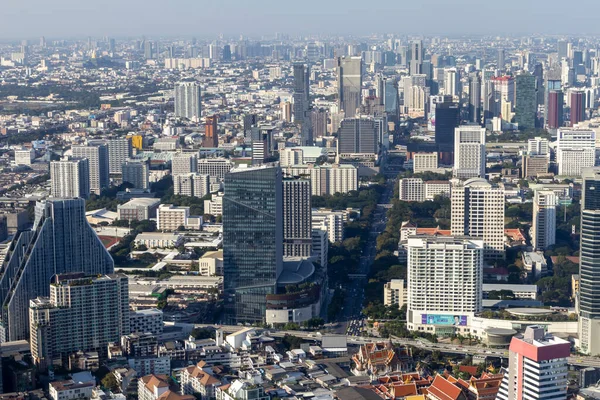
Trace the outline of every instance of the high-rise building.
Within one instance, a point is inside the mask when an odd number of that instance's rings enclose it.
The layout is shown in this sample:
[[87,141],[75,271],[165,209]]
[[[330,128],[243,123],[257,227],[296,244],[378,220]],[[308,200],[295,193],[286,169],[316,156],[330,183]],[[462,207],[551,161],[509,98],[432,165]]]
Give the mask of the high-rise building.
[[535,191],[533,203],[533,221],[531,230],[532,246],[537,250],[544,250],[556,243],[556,214],[557,198],[556,193],[550,190]]
[[550,90],[547,95],[547,108],[546,115],[547,113],[546,125],[548,129],[557,129],[563,126],[563,117],[564,95],[561,90]]
[[104,354],[109,343],[119,342],[121,336],[130,334],[128,277],[124,275],[110,275],[87,277],[82,273],[70,273],[53,277],[52,285],[48,281],[49,297],[38,297],[30,301],[29,309],[30,317],[30,339],[32,356],[36,365],[42,369],[48,368],[56,358],[66,360],[70,354],[79,351],[95,351]]
[[149,168],[147,162],[140,160],[126,160],[122,165],[122,182],[132,184],[134,189],[147,189],[150,187],[149,180]]
[[73,146],[72,149],[73,156],[79,158],[87,158],[89,163],[89,180],[90,192],[97,195],[100,195],[102,190],[109,186],[109,159],[107,146],[101,143],[97,144],[88,143],[88,146]]
[[284,230],[283,235],[284,240],[283,249],[283,253],[284,257],[310,257],[312,250],[312,220],[311,191],[310,180],[306,179],[293,179],[285,178],[283,182],[283,226]]
[[206,158],[198,160],[197,171],[199,174],[203,174],[210,175],[212,179],[219,181],[223,179],[226,174],[232,169],[234,164],[231,160],[224,158]]
[[276,293],[277,280],[283,269],[283,196],[282,172],[280,167],[271,165],[262,165],[253,167],[238,167],[225,176],[223,204],[223,254],[225,310],[227,323],[250,322],[260,322],[264,320],[266,309],[266,295]]
[[515,121],[518,125],[520,130],[534,129],[536,125],[537,113],[536,77],[528,73],[524,73],[516,76],[516,94],[515,117]]
[[273,135],[274,127],[267,125],[263,125],[259,126],[253,126],[251,129],[252,151],[252,164],[255,165],[262,164],[270,158],[273,150]]
[[504,217],[505,213],[504,204],[504,191],[482,178],[473,178],[463,182],[459,180],[453,184],[451,192],[451,234],[457,236],[469,236],[484,239],[484,256],[485,260],[501,259],[505,258],[504,243]]
[[358,168],[350,164],[336,164],[334,165],[326,164],[324,165],[297,165],[288,167],[284,169],[286,176],[296,177],[297,176],[310,176],[312,192],[313,196],[332,195],[336,193],[347,193],[351,191],[358,190]]
[[318,139],[322,137],[327,135],[327,130],[328,118],[327,111],[323,109],[313,109],[311,113],[312,124],[313,132],[313,139]]
[[305,121],[306,116],[307,118],[307,113],[310,108],[310,97],[309,93],[310,81],[310,66],[300,63],[293,63],[293,78],[294,82],[293,91],[293,99],[294,103],[293,108],[294,122],[298,125],[302,125]]
[[479,124],[481,123],[481,80],[478,73],[474,72],[469,75],[469,122]]
[[439,335],[458,334],[468,329],[470,319],[482,310],[482,292],[484,244],[481,238],[461,237],[425,236],[414,235],[408,238],[407,276],[408,280],[407,329],[412,330],[425,330]]
[[203,142],[203,147],[217,148],[219,144],[218,129],[218,116],[214,115],[206,118],[205,129],[205,134]]
[[144,43],[144,57],[147,59],[152,59],[154,55],[153,43],[150,41],[146,40]]
[[496,400],[547,399],[566,399],[568,382],[567,376],[568,370],[568,358],[570,354],[570,342],[546,333],[544,327],[535,325],[526,327],[524,335],[512,337],[509,349],[509,369],[504,371],[504,376],[497,395]]
[[580,351],[589,355],[600,355],[600,298],[597,294],[600,283],[600,249],[597,245],[600,241],[600,168],[590,168],[583,171],[582,176],[583,182],[581,192],[581,227],[580,260],[579,274],[580,278],[579,301],[579,327]]
[[497,68],[500,70],[504,70],[505,68],[505,50],[503,49],[498,49],[497,54]]
[[200,86],[194,82],[183,82],[175,86],[175,116],[190,119],[201,117],[201,97]]
[[456,68],[449,68],[444,70],[444,94],[454,97],[459,95],[459,91],[460,77],[458,72]]
[[49,283],[53,275],[74,272],[82,272],[87,275],[110,274],[114,269],[114,261],[85,217],[85,201],[81,199],[58,199],[38,202],[35,209],[35,222],[32,230],[19,232],[15,238],[15,250],[6,261],[6,266],[0,276],[0,300],[3,304],[0,336],[6,341],[23,340],[29,338],[29,301],[36,297],[49,295]]
[[339,110],[344,111],[346,117],[355,117],[356,111],[360,106],[362,102],[361,96],[362,92],[362,57],[340,57],[337,61],[337,77],[338,99],[338,104]]
[[595,166],[595,158],[596,146],[595,148],[596,136],[595,131],[590,129],[580,129],[562,128],[557,131],[556,160],[558,166],[558,176],[572,176],[577,177],[581,176],[583,169]]
[[524,155],[522,158],[522,178],[538,177],[538,175],[548,174],[549,161],[549,157],[545,155]]
[[548,158],[550,154],[549,149],[549,140],[541,137],[536,137],[528,140],[528,155],[544,156],[548,156]]
[[175,153],[172,158],[172,166],[171,171],[172,175],[187,174],[193,173],[197,171],[198,162],[197,153]]
[[568,52],[569,46],[569,42],[566,40],[559,40],[557,43],[558,61],[562,60],[564,58],[568,58],[569,56],[569,50]]
[[485,152],[486,134],[486,129],[476,125],[461,125],[455,129],[454,156],[454,167],[453,172],[454,176],[463,179],[477,177],[485,177],[486,156]]
[[415,40],[411,42],[410,49],[410,75],[415,75],[424,73],[423,70],[423,65],[424,57],[425,53],[422,40]]
[[585,120],[585,91],[572,91],[570,99],[570,120],[571,126],[574,126],[580,122]]
[[347,154],[378,154],[378,127],[374,118],[368,117],[362,117],[358,118],[347,118],[342,121],[338,133],[337,141],[338,147],[338,155]]
[[122,174],[122,166],[125,161],[132,156],[132,145],[130,140],[126,138],[121,138],[117,139],[112,139],[108,141],[108,150],[109,172],[111,174]]
[[444,102],[437,104],[435,110],[435,142],[438,148],[441,153],[450,153],[454,152],[455,136],[455,131],[460,123],[460,108],[458,103],[444,101]]
[[515,81],[513,77],[507,76],[503,76],[490,79],[493,84],[492,112],[493,116],[501,116],[503,120],[510,121],[512,117],[502,111],[507,109],[512,110],[515,104]]
[[89,160],[84,158],[72,158],[67,157],[59,161],[51,161],[50,166],[51,190],[51,196],[59,198],[70,198],[79,197],[87,199],[90,195]]
[[204,197],[210,193],[210,176],[194,173],[190,173],[188,174],[183,174],[173,175],[173,192],[175,195],[192,196],[200,198]]

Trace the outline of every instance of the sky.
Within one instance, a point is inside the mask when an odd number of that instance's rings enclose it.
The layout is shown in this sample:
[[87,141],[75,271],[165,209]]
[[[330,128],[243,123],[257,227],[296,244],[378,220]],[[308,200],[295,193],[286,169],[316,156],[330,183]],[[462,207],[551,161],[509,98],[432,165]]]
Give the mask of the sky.
[[271,35],[276,32],[292,34],[364,35],[372,33],[391,33],[421,35],[475,35],[570,34],[575,35],[600,34],[600,1],[596,0],[382,0],[371,1],[364,0],[0,0],[0,40],[38,37],[43,35],[48,38],[69,37],[94,37],[181,36],[214,37],[219,34],[252,36]]

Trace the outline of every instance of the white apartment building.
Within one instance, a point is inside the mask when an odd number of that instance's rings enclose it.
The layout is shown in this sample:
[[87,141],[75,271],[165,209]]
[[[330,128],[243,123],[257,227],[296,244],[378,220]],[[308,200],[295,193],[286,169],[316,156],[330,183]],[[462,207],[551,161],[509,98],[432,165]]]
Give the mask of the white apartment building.
[[88,198],[90,194],[89,160],[82,158],[71,158],[67,157],[59,161],[52,161],[50,164],[51,190],[51,196],[59,198],[73,198],[75,197]]
[[481,239],[465,237],[417,236],[408,237],[408,268],[407,327],[411,330],[416,330],[445,335],[464,332],[475,314],[482,310],[482,283],[484,244]]
[[213,193],[210,200],[204,200],[204,210],[205,214],[207,214],[215,216],[222,215],[223,209],[223,192],[219,192],[217,193]]
[[548,156],[550,155],[549,144],[549,140],[544,138],[537,137],[528,140],[528,155],[533,155]]
[[437,170],[438,166],[438,152],[433,152],[431,153],[418,153],[414,154],[413,159],[413,171],[415,174],[424,172],[433,171]]
[[570,354],[570,342],[546,333],[544,327],[538,326],[528,326],[524,334],[512,338],[509,348],[509,362],[508,369],[503,371],[504,376],[496,398],[500,400],[545,399],[566,399],[568,382],[567,378],[568,366],[568,358]]
[[234,165],[229,159],[221,158],[205,158],[198,160],[197,171],[200,174],[205,174],[211,176],[211,179],[217,180],[219,181],[223,179],[226,173],[227,173],[232,169]]
[[171,204],[161,204],[157,211],[157,229],[164,231],[173,231],[177,230],[181,226],[186,226],[189,215],[190,207],[177,207]]
[[399,186],[399,199],[403,201],[408,201],[423,202],[425,199],[425,192],[424,183],[421,178],[406,178],[400,179]]
[[138,381],[138,400],[157,400],[160,396],[169,391],[169,385],[167,376],[159,375],[149,375],[141,377]]
[[449,197],[451,192],[451,186],[450,181],[428,181],[424,183],[425,193],[425,200],[433,200],[437,196],[442,196]]
[[504,243],[504,226],[505,204],[504,191],[482,178],[473,178],[463,182],[458,180],[453,182],[451,197],[451,233],[455,236],[468,236],[483,239],[485,246],[485,260],[496,259],[501,259],[505,258]]
[[312,228],[313,230],[317,229],[326,230],[329,241],[333,243],[343,241],[344,237],[344,219],[345,221],[344,213],[340,211],[336,211],[320,209],[312,209]]
[[321,157],[327,157],[327,148],[308,146],[301,146],[297,147],[293,147],[285,148],[280,151],[280,167],[288,167],[298,165],[313,164]]
[[455,163],[453,173],[456,178],[465,179],[476,177],[485,177],[485,161],[486,155],[485,151],[486,137],[486,129],[476,125],[463,125],[455,128],[455,138],[454,153]]
[[151,309],[147,309],[135,311],[131,311],[130,316],[130,329],[131,333],[150,333],[154,335],[160,335],[163,331],[164,327],[163,318],[163,313],[160,309],[152,308]]
[[94,382],[77,383],[72,380],[67,380],[61,381],[50,382],[49,387],[49,397],[53,400],[72,400],[91,399],[95,386]]
[[565,176],[580,177],[584,168],[589,168],[595,166],[596,138],[595,130],[587,129],[559,128],[557,133],[556,156],[556,161],[558,165],[558,176]]
[[171,171],[172,175],[188,174],[192,173],[197,172],[198,160],[197,153],[175,153],[172,158]]
[[533,202],[533,221],[531,229],[532,246],[536,250],[544,250],[548,247],[554,245],[556,241],[556,207],[558,203],[556,194],[553,191],[547,190],[545,191],[535,191]]
[[33,149],[25,149],[21,150],[16,150],[14,151],[15,157],[15,165],[23,165],[30,166],[35,158],[35,150]]
[[332,195],[336,193],[347,193],[358,189],[358,170],[355,166],[348,164],[327,164],[323,165],[296,165],[283,168],[283,173],[289,177],[300,176],[310,176],[312,195],[321,196],[327,194]]
[[315,257],[317,262],[326,269],[328,262],[328,256],[329,240],[327,231],[323,229],[316,229],[312,228],[312,256]]
[[403,279],[394,279],[384,285],[384,306],[395,306],[400,309],[407,303],[407,293],[405,282]]
[[196,173],[190,173],[186,174],[173,175],[174,195],[192,196],[201,198],[210,193],[210,176]]
[[203,370],[201,367],[207,363],[202,362],[197,365],[188,367],[183,369],[180,376],[181,380],[181,389],[183,394],[188,395],[200,394],[203,399],[213,399],[215,396],[215,388],[221,385],[221,381]]

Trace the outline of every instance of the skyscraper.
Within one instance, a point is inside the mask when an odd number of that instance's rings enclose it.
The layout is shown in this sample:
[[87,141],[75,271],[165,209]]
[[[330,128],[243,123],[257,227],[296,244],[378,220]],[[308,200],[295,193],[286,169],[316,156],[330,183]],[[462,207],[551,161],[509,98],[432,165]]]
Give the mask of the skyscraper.
[[73,198],[75,197],[88,198],[90,194],[90,178],[89,163],[88,159],[74,158],[67,157],[59,161],[52,161],[50,165],[51,191],[51,196],[59,198]]
[[580,129],[562,128],[557,131],[556,158],[556,162],[558,165],[558,176],[568,176],[579,177],[584,169],[595,166],[596,138],[595,131],[590,129]]
[[479,124],[481,124],[481,80],[478,73],[474,72],[469,75],[469,122]]
[[436,334],[456,334],[469,325],[470,319],[482,310],[482,294],[484,242],[479,238],[462,237],[420,236],[409,236],[407,267],[408,282],[407,327],[411,330],[429,330],[434,329]]
[[559,40],[557,43],[558,61],[560,61],[564,58],[568,58],[569,57],[568,50],[569,46],[569,42],[566,40]]
[[511,340],[508,357],[509,363],[508,370],[504,371],[504,376],[496,398],[500,400],[545,399],[566,399],[568,382],[567,378],[568,366],[568,358],[570,354],[570,342],[546,333],[544,326],[527,326],[524,335],[515,336]]
[[355,117],[356,111],[360,106],[362,102],[361,96],[362,92],[362,57],[341,57],[337,59],[337,77],[338,99],[338,106],[340,111],[344,111],[346,117]]
[[454,163],[453,176],[463,179],[477,177],[485,177],[486,156],[485,152],[486,134],[486,129],[476,125],[461,125],[455,129],[454,156]]
[[547,116],[546,123],[546,127],[549,129],[557,129],[563,126],[563,114],[564,96],[562,90],[551,90],[547,95],[547,108],[546,112]]
[[178,84],[175,88],[175,116],[190,119],[201,117],[201,99],[200,86],[194,82],[185,82]]
[[505,68],[505,50],[503,49],[498,49],[497,54],[497,68],[500,70],[504,70]]
[[284,240],[283,255],[286,257],[310,257],[312,244],[312,227],[311,184],[309,179],[295,179],[287,178],[283,180],[283,214]]
[[581,192],[581,227],[580,260],[579,274],[580,278],[579,303],[579,327],[580,351],[585,354],[592,355],[600,354],[600,298],[597,294],[600,287],[600,248],[598,244],[600,240],[600,168],[590,168],[583,171],[582,176],[583,182]]
[[71,353],[79,351],[96,351],[103,355],[109,343],[120,341],[121,336],[131,333],[129,319],[130,314],[129,303],[128,278],[124,275],[106,275],[98,277],[87,277],[82,273],[55,275],[51,286],[49,281],[49,297],[39,297],[31,300],[29,308],[30,312],[30,339],[32,356],[36,365],[44,370],[57,358],[65,360]]
[[133,188],[140,189],[149,189],[149,169],[148,165],[145,161],[139,160],[126,160],[122,166],[122,183],[129,183],[133,185]]
[[542,191],[535,191],[533,205],[533,221],[531,230],[532,246],[537,250],[544,250],[550,246],[554,245],[556,241],[556,212],[557,198],[556,193],[550,190]]
[[482,178],[473,178],[463,182],[459,180],[453,184],[451,191],[451,234],[457,236],[469,236],[484,239],[484,256],[485,260],[503,259],[505,255],[504,248],[504,191]]
[[458,96],[459,92],[460,77],[458,72],[456,68],[449,68],[444,70],[444,94],[454,97],[454,96]]
[[279,166],[263,165],[252,167],[238,167],[225,176],[223,204],[223,256],[225,309],[227,323],[250,322],[260,322],[265,319],[266,303],[266,295],[275,293],[277,280],[283,268],[283,197],[282,172]]
[[132,156],[132,145],[130,140],[126,138],[121,138],[117,139],[112,139],[108,141],[108,150],[109,172],[111,174],[122,174],[122,165],[126,160]]
[[85,203],[83,199],[57,199],[38,202],[35,209],[35,219],[33,230],[20,232],[15,239],[15,250],[10,256],[0,278],[0,300],[3,305],[0,332],[5,341],[23,340],[29,338],[29,301],[39,296],[48,296],[50,278],[57,273],[82,272],[87,275],[109,274],[113,272],[115,262],[85,218]]
[[294,122],[299,125],[303,124],[307,115],[307,113],[310,107],[309,100],[309,87],[310,67],[301,63],[295,63],[293,66],[293,79],[294,77],[293,96],[294,106],[293,108]]
[[96,144],[89,142],[87,146],[73,146],[72,149],[73,156],[79,158],[87,158],[89,162],[89,166],[90,192],[100,196],[102,190],[109,186],[109,162],[107,146],[105,144],[101,143]]
[[205,129],[205,136],[203,142],[203,147],[217,148],[219,144],[218,139],[218,116],[214,115],[206,118]]
[[347,118],[342,121],[338,133],[338,155],[347,154],[378,154],[378,127],[375,119],[368,117],[362,117],[358,118]]
[[439,152],[446,153],[450,153],[454,152],[455,130],[459,125],[460,121],[460,108],[458,103],[444,100],[444,102],[436,104],[435,111],[435,142],[438,147]]
[[410,49],[410,75],[424,74],[423,69],[424,54],[425,54],[422,40],[415,40],[411,42]]
[[570,99],[571,104],[570,105],[570,118],[571,126],[575,126],[578,123],[585,120],[585,91],[572,91]]
[[528,73],[517,75],[516,80],[516,94],[515,117],[515,121],[518,125],[520,130],[534,129],[536,125],[537,111],[536,77]]

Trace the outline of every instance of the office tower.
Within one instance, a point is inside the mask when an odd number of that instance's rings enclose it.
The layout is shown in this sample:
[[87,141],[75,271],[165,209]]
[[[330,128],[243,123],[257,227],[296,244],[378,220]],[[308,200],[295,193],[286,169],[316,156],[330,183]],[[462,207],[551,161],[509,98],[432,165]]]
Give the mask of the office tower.
[[557,198],[556,193],[550,190],[545,191],[535,191],[533,205],[533,221],[531,230],[532,246],[537,250],[544,250],[555,244],[556,232],[556,214]]
[[223,52],[222,61],[226,62],[230,62],[232,59],[231,45],[227,44],[223,47]]
[[51,161],[50,166],[51,190],[51,196],[59,198],[70,198],[79,197],[87,199],[90,194],[90,181],[89,160],[85,159],[68,157],[58,161]]
[[570,342],[546,333],[544,326],[527,326],[524,334],[512,338],[509,348],[509,363],[508,370],[503,371],[504,375],[496,399],[501,400],[546,399],[566,399],[568,382],[567,378],[568,366],[568,358],[570,354]]
[[596,138],[595,131],[588,129],[580,129],[562,128],[557,131],[556,162],[558,165],[558,176],[568,176],[579,177],[584,169],[595,166],[595,144]]
[[497,54],[497,68],[500,70],[504,70],[505,68],[505,50],[503,49],[498,49]]
[[482,289],[484,250],[484,243],[480,238],[431,236],[409,236],[408,241],[407,275],[408,283],[407,326],[409,330],[435,330],[434,334],[457,334],[470,325],[470,319],[482,310]]
[[298,125],[302,125],[307,117],[307,113],[310,108],[310,98],[309,94],[310,78],[310,67],[301,63],[293,63],[293,80],[294,78],[293,95],[294,106],[293,108],[294,122]]
[[203,147],[218,148],[219,143],[218,138],[219,140],[218,133],[218,116],[214,115],[206,118],[205,129],[205,134],[203,142]]
[[125,161],[132,156],[132,145],[130,140],[125,138],[118,139],[112,139],[108,141],[108,150],[109,172],[111,174],[122,174],[122,166]]
[[122,165],[122,182],[131,184],[136,189],[147,189],[150,187],[149,180],[149,169],[148,165],[145,161],[139,160],[126,160]]
[[570,122],[572,127],[580,122],[585,120],[585,92],[581,91],[572,91],[570,99],[571,100],[570,109]]
[[538,177],[538,175],[548,174],[549,160],[549,156],[543,155],[524,155],[522,158],[522,178]]
[[311,113],[312,124],[313,132],[313,139],[318,139],[322,137],[327,135],[327,131],[328,117],[326,109],[313,109]]
[[541,155],[549,157],[550,153],[549,147],[549,143],[548,139],[543,138],[539,137],[534,137],[536,138],[528,139],[528,148],[527,153],[530,155]]
[[223,206],[223,244],[224,290],[226,319],[227,323],[250,322],[260,322],[265,319],[266,305],[266,295],[275,293],[277,280],[283,268],[283,197],[282,172],[279,166],[263,165],[254,167],[238,167],[225,176]]
[[130,333],[128,277],[124,275],[110,275],[87,277],[81,272],[54,276],[52,283],[46,283],[49,287],[49,297],[38,297],[30,301],[29,307],[30,319],[30,341],[33,360],[38,367],[44,370],[51,365],[55,359],[67,360],[69,355],[78,351],[97,351],[102,357],[109,343],[119,342],[121,337]]
[[557,47],[558,59],[559,61],[563,59],[563,58],[567,58],[569,57],[568,50],[568,45],[569,45],[568,41],[564,40],[559,40],[557,43]]
[[33,230],[20,232],[15,238],[15,249],[10,256],[0,278],[0,300],[3,306],[0,335],[4,341],[23,340],[29,338],[29,322],[28,313],[29,301],[36,297],[49,295],[49,283],[53,275],[72,272],[82,272],[87,275],[108,274],[113,272],[115,262],[85,218],[85,201],[81,199],[54,199],[36,203]]
[[455,131],[460,122],[460,108],[458,103],[444,101],[443,103],[437,103],[435,110],[435,142],[440,152],[451,153],[454,151]]
[[187,174],[192,173],[197,171],[198,162],[197,153],[175,153],[172,158],[172,166],[171,171],[172,175]]
[[524,73],[516,76],[516,93],[515,116],[515,122],[518,124],[519,130],[523,130],[534,129],[536,125],[537,113],[536,77],[528,73]]
[[109,186],[109,165],[108,150],[106,144],[96,144],[96,145],[88,143],[88,146],[73,146],[72,149],[73,156],[79,158],[87,158],[89,162],[90,192],[97,195],[100,195],[102,190]]
[[109,52],[114,52],[116,49],[116,40],[114,38],[110,38],[109,41]]
[[207,158],[198,160],[197,171],[200,174],[206,174],[211,176],[215,180],[222,180],[227,173],[231,170],[234,164],[231,160],[224,158]]
[[486,129],[476,125],[461,125],[455,129],[454,158],[454,164],[453,175],[458,178],[464,179],[476,177],[485,177],[486,156],[485,152],[486,134]]
[[283,257],[310,257],[312,250],[312,218],[311,191],[310,180],[306,179],[293,179],[285,178],[283,182]]
[[493,116],[501,116],[503,120],[508,121],[511,119],[510,115],[502,115],[502,110],[504,110],[507,103],[512,107],[515,103],[515,81],[513,77],[507,76],[501,76],[503,77],[492,78],[493,86],[493,106],[492,110]]
[[482,178],[473,178],[463,182],[459,180],[453,184],[451,192],[451,234],[457,236],[468,236],[482,238],[484,242],[484,258],[487,260],[504,258],[504,217],[505,213],[504,204],[504,191]]
[[175,86],[175,116],[190,119],[201,117],[201,97],[200,86],[194,82],[183,82]]
[[173,191],[174,195],[191,196],[202,198],[210,193],[210,176],[194,173],[190,173],[184,174],[173,175]]
[[360,106],[362,102],[361,96],[362,92],[362,57],[341,57],[337,59],[337,78],[338,100],[338,110],[345,112],[345,117],[355,117],[356,111]]
[[580,254],[580,266],[579,273],[580,279],[579,302],[579,327],[580,351],[585,354],[594,355],[600,354],[600,297],[596,295],[600,284],[600,249],[597,245],[600,241],[600,168],[590,168],[583,171],[582,176],[583,182],[581,192],[581,231]]
[[254,165],[261,164],[271,157],[273,150],[273,132],[274,128],[271,126],[264,125],[259,127],[255,126],[251,128],[252,152],[252,164]]
[[411,42],[410,53],[410,75],[415,75],[423,73],[423,66],[424,54],[425,54],[422,40],[415,40]]
[[459,89],[460,77],[458,72],[456,68],[445,69],[444,75],[444,94],[454,97],[459,95]]
[[144,57],[147,59],[152,59],[154,56],[154,51],[152,42],[148,40],[147,40],[145,41],[144,42]]
[[46,48],[46,38],[43,36],[41,36],[40,41],[40,47],[45,48]]
[[338,155],[349,154],[378,154],[378,128],[374,119],[369,117],[362,117],[358,118],[347,118],[342,121],[339,129],[337,142],[338,146]]
[[552,90],[548,92],[547,99],[547,112],[546,125],[548,129],[557,129],[563,126],[563,115],[564,95],[561,90]]
[[469,75],[469,108],[468,112],[469,114],[469,122],[472,123],[481,124],[481,80],[478,73],[474,72]]

